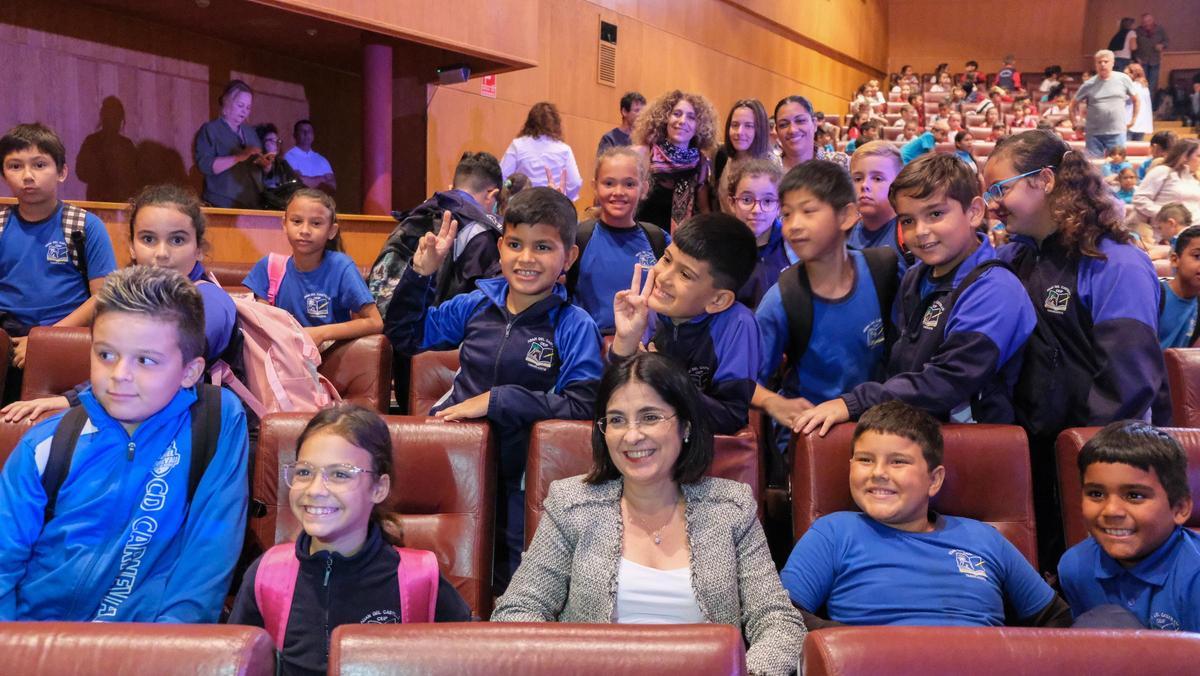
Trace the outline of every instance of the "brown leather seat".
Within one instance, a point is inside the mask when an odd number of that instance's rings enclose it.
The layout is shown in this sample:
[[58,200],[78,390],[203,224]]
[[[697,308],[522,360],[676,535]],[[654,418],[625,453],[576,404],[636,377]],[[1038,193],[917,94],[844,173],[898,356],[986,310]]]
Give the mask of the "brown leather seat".
[[746,675],[745,650],[740,632],[732,625],[655,625],[520,623],[417,623],[384,625],[343,625],[334,630],[330,643],[329,674],[419,674],[430,676],[526,676],[654,674],[664,676],[693,676],[703,674]]
[[967,627],[866,626],[823,629],[808,634],[803,653],[805,676],[852,676],[881,674],[923,676],[930,674],[969,674],[973,676],[1062,676],[1068,674],[1087,674],[1091,676],[1125,676],[1129,674],[1191,674],[1200,660],[1200,634],[1144,630],[1109,630]]
[[255,263],[247,263],[223,261],[211,261],[204,264],[205,269],[213,275],[221,286],[225,288],[239,287],[243,285],[243,281],[253,267]]
[[[1036,530],[1032,498],[1031,473],[1027,437],[1020,427],[1005,425],[943,425],[945,480],[939,494],[930,502],[933,508],[944,514],[975,519],[993,525],[1036,567]],[[819,516],[841,511],[857,510],[849,489],[849,464],[854,423],[836,425],[823,439],[814,433],[796,438],[792,476],[793,537],[798,540]]]
[[271,638],[262,628],[248,626],[128,623],[13,622],[0,624],[0,651],[4,656],[4,672],[10,674],[73,674],[77,676],[107,676],[111,674],[236,674],[248,676],[272,676],[275,672],[275,654]]
[[459,368],[459,358],[458,349],[448,351],[432,351],[420,353],[411,358],[410,384],[408,395],[408,412],[413,415],[427,415],[435,404],[451,389],[455,375]]
[[[1077,460],[1082,447],[1102,428],[1096,427],[1066,429],[1060,434],[1056,442],[1056,459],[1058,468],[1060,500],[1067,548],[1088,537],[1088,530],[1082,517],[1082,478],[1079,473]],[[1188,428],[1162,428],[1181,444],[1188,456],[1188,482],[1193,498],[1200,498],[1200,429]],[[1184,525],[1200,533],[1200,509],[1193,509],[1191,517]]]
[[386,414],[390,405],[393,349],[384,335],[371,335],[348,341],[338,341],[322,353],[322,363],[317,370],[329,379],[343,399]]
[[34,423],[30,421],[26,421],[15,423],[11,423],[0,421],[0,468],[6,462],[9,456],[24,434],[32,427]]
[[11,360],[12,350],[12,344],[10,336],[0,328],[0,393],[3,393],[7,376],[8,368]]
[[[593,423],[589,421],[550,420],[537,423],[532,427],[526,470],[526,484],[525,531],[526,547],[531,542],[541,516],[544,501],[552,481],[590,472],[592,462],[591,437]],[[750,485],[759,503],[759,514],[761,518],[765,484],[756,435],[748,428],[733,436],[719,435],[715,437],[714,459],[707,475],[740,481]]]
[[89,328],[77,327],[34,327],[29,334],[21,393],[21,399],[26,400],[59,395],[90,379],[90,364],[91,332]]
[[1200,427],[1200,348],[1174,348],[1163,351],[1171,398],[1173,424],[1178,427]]
[[[392,492],[382,507],[401,515],[407,545],[436,552],[443,574],[458,590],[479,618],[489,617],[492,605],[491,592],[496,463],[488,425],[481,423],[445,423],[420,417],[385,416],[393,441]],[[279,472],[281,464],[295,460],[295,443],[312,414],[271,414],[263,418],[255,461],[252,494],[262,515],[250,518],[250,527],[256,550],[294,539],[300,528],[288,505],[288,490]]]

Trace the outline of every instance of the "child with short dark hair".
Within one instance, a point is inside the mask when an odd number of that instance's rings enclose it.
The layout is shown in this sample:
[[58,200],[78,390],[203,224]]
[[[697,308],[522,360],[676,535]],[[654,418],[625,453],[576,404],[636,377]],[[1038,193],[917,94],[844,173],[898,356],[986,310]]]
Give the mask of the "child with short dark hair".
[[753,234],[734,217],[724,214],[711,213],[694,216],[677,229],[671,245],[642,281],[643,268],[636,265],[630,288],[617,293],[614,299],[615,336],[609,359],[627,358],[642,348],[647,332],[653,331],[649,342],[652,348],[679,361],[699,388],[714,434],[734,434],[746,426],[759,363],[759,329],[752,312],[736,300],[736,293],[750,277],[757,262],[757,246]]
[[1067,551],[1058,564],[1059,581],[1079,625],[1096,626],[1109,625],[1192,632],[1200,631],[1200,536],[1183,526],[1190,517],[1193,505],[1188,482],[1187,454],[1175,438],[1141,420],[1112,422],[1085,444],[1077,459],[1082,482],[1082,512],[1091,536]]
[[449,391],[429,413],[443,420],[488,419],[496,426],[500,440],[496,580],[501,591],[518,565],[524,542],[524,474],[529,426],[541,419],[591,419],[595,383],[601,374],[600,337],[594,321],[584,310],[567,302],[566,288],[556,282],[578,259],[576,236],[578,224],[574,206],[564,194],[547,187],[534,187],[515,195],[506,210],[500,248],[501,278],[480,280],[475,291],[457,296],[433,307],[433,275],[453,249],[457,225],[446,212],[439,232],[424,235],[388,306],[385,331],[396,350],[405,356],[428,350],[459,349],[460,368]]
[[1169,258],[1177,237],[1182,231],[1192,225],[1191,211],[1182,202],[1172,202],[1162,206],[1154,216],[1151,223],[1153,234],[1156,238],[1147,249],[1152,260],[1156,260]]
[[1176,274],[1169,280],[1161,280],[1163,301],[1160,308],[1158,334],[1162,349],[1193,346],[1199,337],[1197,329],[1197,298],[1200,294],[1200,226],[1189,226],[1178,234],[1171,245],[1170,262]]
[[1125,204],[1132,205],[1134,193],[1138,182],[1136,171],[1132,166],[1126,166],[1116,175],[1117,188],[1113,193]]
[[205,329],[203,299],[191,281],[175,270],[163,267],[133,266],[110,274],[98,295],[92,333],[90,384],[80,395],[80,405],[37,424],[20,440],[0,474],[0,620],[206,623],[217,621],[239,552],[247,513],[247,427],[243,407],[233,393],[200,383],[204,368]]
[[1022,348],[1036,325],[1036,315],[1018,279],[996,259],[996,252],[985,235],[977,231],[986,213],[976,175],[952,154],[925,155],[904,168],[891,185],[889,196],[908,245],[920,262],[908,270],[901,285],[894,313],[901,334],[892,348],[885,382],[866,382],[799,415],[793,429],[806,434],[818,429],[823,436],[834,424],[856,418],[869,407],[897,398],[950,422],[1012,423],[1014,416],[1011,393],[1020,368]]
[[1108,177],[1117,175],[1124,169],[1133,167],[1126,159],[1126,150],[1124,146],[1112,146],[1107,149],[1106,154],[1106,161],[1102,166],[1102,176]]
[[1139,181],[1144,178],[1147,172],[1153,164],[1155,160],[1165,157],[1170,148],[1178,138],[1174,131],[1164,130],[1153,134],[1150,139],[1150,155],[1138,168],[1138,177]]
[[930,509],[930,501],[940,490],[948,472],[943,464],[943,440],[939,423],[925,412],[899,401],[889,401],[865,411],[854,430],[849,476],[850,495],[862,512],[839,512],[819,517],[798,541],[781,573],[782,583],[810,629],[839,624],[861,625],[1066,626],[1070,621],[1069,609],[1014,546],[991,526],[972,519],[938,514]]
[[[66,150],[59,136],[44,124],[18,124],[0,138],[0,157],[4,178],[17,201],[16,206],[0,205],[0,325],[13,339],[13,365],[23,368],[27,334],[34,325],[85,326],[90,316],[83,304],[92,295],[99,292],[105,276],[116,269],[115,255],[105,225],[95,215],[61,201],[58,196],[59,185],[67,178]],[[12,396],[19,392],[20,380],[17,371],[9,373],[6,390]]]
[[860,146],[880,139],[884,125],[882,121],[875,119],[868,119],[860,124],[858,135],[846,145],[845,152],[852,153]]
[[749,279],[738,292],[737,300],[752,310],[756,308],[764,295],[776,282],[781,272],[795,262],[795,254],[785,240],[779,220],[780,206],[778,187],[783,174],[780,166],[771,160],[755,159],[737,164],[731,172],[729,183],[730,192],[729,199],[733,206],[734,215],[754,234],[758,248],[757,263]]

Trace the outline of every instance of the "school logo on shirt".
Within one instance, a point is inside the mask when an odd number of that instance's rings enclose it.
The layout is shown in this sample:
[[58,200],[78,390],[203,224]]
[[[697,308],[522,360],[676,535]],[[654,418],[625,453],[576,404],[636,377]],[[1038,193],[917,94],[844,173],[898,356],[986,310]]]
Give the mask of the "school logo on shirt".
[[656,264],[657,259],[653,251],[645,250],[646,251],[641,251],[636,254],[636,263],[644,267],[652,267]]
[[940,300],[932,303],[926,311],[922,320],[922,327],[927,330],[932,330],[936,329],[945,310],[944,306]]
[[69,263],[69,252],[66,242],[57,240],[46,243],[46,262],[53,264],[64,264]]
[[885,337],[882,319],[875,319],[863,328],[863,333],[866,335],[868,347],[874,347],[883,343]]
[[688,373],[689,377],[697,388],[703,391],[707,389],[711,383],[713,370],[710,367],[697,365],[689,368]]
[[1044,302],[1044,308],[1049,312],[1060,315],[1065,313],[1068,307],[1071,296],[1071,292],[1067,287],[1059,285],[1055,285],[1046,290]]
[[552,367],[555,354],[554,342],[544,337],[536,337],[528,340],[529,346],[525,360],[528,365],[540,371],[544,372],[548,370]]
[[383,610],[377,610],[373,611],[360,620],[360,624],[397,624],[402,622],[400,616],[395,610],[385,609]]
[[323,293],[311,293],[305,295],[305,311],[307,316],[316,319],[329,319],[329,310],[330,300],[329,296]]
[[970,577],[982,579],[987,579],[987,574],[984,568],[985,561],[979,556],[964,550],[955,549],[948,552],[954,556],[956,565],[960,573]]
[[1180,622],[1175,618],[1169,614],[1164,612],[1156,612],[1151,615],[1149,624],[1152,629],[1171,631],[1178,631],[1181,629]]

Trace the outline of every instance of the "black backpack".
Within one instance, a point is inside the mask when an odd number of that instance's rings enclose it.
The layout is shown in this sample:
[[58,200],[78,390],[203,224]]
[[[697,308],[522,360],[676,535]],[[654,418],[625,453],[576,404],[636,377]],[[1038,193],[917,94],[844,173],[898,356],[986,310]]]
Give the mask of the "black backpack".
[[[189,505],[199,483],[215,454],[221,425],[221,388],[202,383],[197,386],[197,400],[190,406],[191,422],[192,448],[189,472],[187,499]],[[58,493],[69,471],[74,451],[81,432],[88,419],[87,413],[83,406],[77,405],[69,410],[63,417],[53,435],[48,458],[42,476],[42,484],[47,497],[43,523],[48,523],[54,516]]]
[[[578,224],[576,243],[579,249],[579,254],[575,264],[568,270],[566,284],[569,296],[573,297],[577,286],[584,252],[595,230],[597,223],[597,219],[589,219]],[[639,221],[637,225],[642,229],[654,253],[656,258],[661,258],[667,246],[667,239],[666,232],[658,226],[653,224]]]
[[[807,349],[812,333],[813,312],[812,289],[802,261],[781,272],[778,282],[782,304],[786,314],[790,339],[785,350],[790,365],[797,365]],[[869,247],[862,250],[874,284],[886,336],[885,344],[890,346],[894,340],[894,332],[890,319],[890,311],[899,285],[898,274],[898,254],[890,247]]]

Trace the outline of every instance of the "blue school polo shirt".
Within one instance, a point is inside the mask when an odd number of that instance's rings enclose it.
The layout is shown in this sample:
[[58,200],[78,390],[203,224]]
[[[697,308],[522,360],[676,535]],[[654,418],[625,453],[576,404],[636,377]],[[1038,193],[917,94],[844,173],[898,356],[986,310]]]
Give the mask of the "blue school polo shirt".
[[[657,262],[657,258],[643,228],[636,224],[630,228],[616,228],[597,220],[593,234],[579,261],[579,276],[572,300],[591,315],[602,333],[614,333],[613,303],[615,294],[621,290],[629,288],[633,267],[636,263],[650,268]],[[669,235],[665,238],[667,243],[671,241]]]
[[1169,284],[1162,284],[1163,290],[1163,308],[1159,318],[1158,335],[1160,344],[1163,349],[1185,347],[1190,347],[1189,340],[1195,328],[1198,305],[1197,298],[1185,299],[1178,296]]
[[1058,569],[1061,587],[1075,617],[1100,605],[1113,604],[1126,609],[1136,616],[1142,624],[1150,629],[1200,631],[1200,535],[1178,526],[1159,548],[1128,570],[1107,554],[1091,536],[1068,550],[1060,560]]
[[[328,250],[315,270],[300,273],[295,267],[294,260],[290,258],[274,304],[292,313],[302,326],[319,326],[350,321],[352,313],[373,302],[373,298],[354,261],[348,255]],[[269,286],[268,257],[259,260],[243,282],[258,297],[267,299]]]
[[[16,206],[12,207],[0,239],[0,311],[8,312],[19,322],[28,326],[51,325],[64,318],[89,298],[89,291],[78,268],[71,263],[62,223],[62,202],[47,219],[31,222],[22,219]],[[104,277],[116,269],[115,255],[106,228],[96,215],[86,213],[84,243],[89,279]]]
[[1004,626],[1006,602],[1018,619],[1032,618],[1054,600],[1054,592],[1017,550],[993,527],[975,520],[934,514],[934,530],[927,533],[912,533],[891,528],[857,512],[839,512],[819,518],[795,546],[780,576],[793,602],[813,614],[825,610],[830,620],[856,625]]

